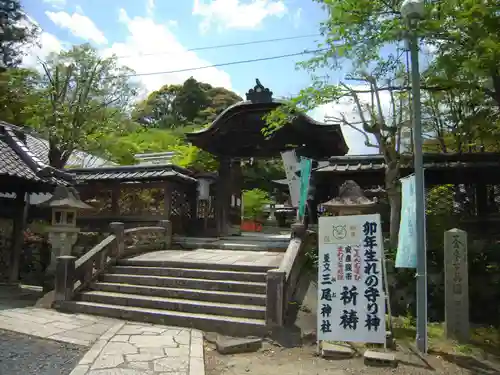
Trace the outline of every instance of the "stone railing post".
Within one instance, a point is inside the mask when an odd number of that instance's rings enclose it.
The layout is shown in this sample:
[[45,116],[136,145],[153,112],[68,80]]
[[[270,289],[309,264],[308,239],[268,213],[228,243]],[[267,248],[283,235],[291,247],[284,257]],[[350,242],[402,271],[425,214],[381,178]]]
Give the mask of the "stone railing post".
[[172,232],[172,224],[170,220],[160,220],[159,222],[159,226],[163,227],[165,229],[164,232],[164,243],[165,249],[170,249],[172,246],[173,235]]
[[445,334],[447,338],[454,339],[463,342],[467,342],[470,337],[469,306],[468,276],[467,233],[459,229],[452,229],[444,232],[444,251],[445,285]]
[[74,287],[75,279],[75,264],[76,258],[73,256],[61,256],[56,259],[55,282],[55,291],[54,302],[60,302],[72,300]]
[[124,255],[125,246],[124,239],[125,241],[124,227],[124,223],[120,222],[110,222],[110,228],[111,232],[116,238],[112,247],[111,257],[117,259]]
[[267,271],[266,280],[266,324],[273,326],[284,326],[284,304],[285,272],[275,269]]
[[301,223],[293,223],[291,226],[292,238],[299,238],[303,239],[305,236],[306,232],[306,228],[305,224]]

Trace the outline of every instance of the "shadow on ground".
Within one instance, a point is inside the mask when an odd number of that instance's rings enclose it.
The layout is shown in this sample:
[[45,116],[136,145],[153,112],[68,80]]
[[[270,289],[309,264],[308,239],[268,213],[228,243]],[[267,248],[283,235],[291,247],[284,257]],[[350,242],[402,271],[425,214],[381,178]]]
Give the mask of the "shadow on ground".
[[447,362],[455,364],[459,367],[470,371],[474,374],[487,375],[500,375],[500,371],[498,367],[491,364],[486,363],[485,360],[481,361],[473,357],[466,355],[449,354],[443,352],[433,351],[432,354],[440,357]]
[[43,296],[42,288],[23,285],[0,285],[0,310],[7,310],[15,308],[19,308],[33,306],[36,304],[37,300]]

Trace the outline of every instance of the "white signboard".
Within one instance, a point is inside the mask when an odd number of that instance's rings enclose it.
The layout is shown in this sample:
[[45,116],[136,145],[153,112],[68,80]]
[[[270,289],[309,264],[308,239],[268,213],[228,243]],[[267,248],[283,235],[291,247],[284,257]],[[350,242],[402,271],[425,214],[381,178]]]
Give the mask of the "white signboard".
[[319,218],[318,319],[317,335],[319,341],[334,341],[376,343],[385,343],[386,338],[385,323],[385,301],[382,263],[384,254],[383,249],[383,241],[379,214],[363,215]]
[[289,189],[292,207],[298,207],[299,198],[300,190],[300,179],[295,172],[299,169],[299,164],[294,150],[290,150],[281,153]]

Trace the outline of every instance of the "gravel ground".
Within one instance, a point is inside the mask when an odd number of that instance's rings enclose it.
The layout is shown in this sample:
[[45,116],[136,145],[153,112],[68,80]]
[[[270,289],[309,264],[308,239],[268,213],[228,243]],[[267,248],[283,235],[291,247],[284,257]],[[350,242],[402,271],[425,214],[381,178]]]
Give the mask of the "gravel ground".
[[216,352],[212,344],[205,344],[206,375],[265,375],[276,374],[301,375],[427,375],[500,375],[499,371],[494,367],[481,361],[465,356],[427,356],[425,361],[408,351],[398,352],[398,357],[401,361],[397,368],[377,367],[364,366],[362,358],[355,358],[347,360],[326,360],[318,357],[314,354],[316,346],[309,346],[287,349],[265,344],[260,352],[229,355],[222,355]]
[[26,335],[8,331],[0,330],[0,375],[68,375],[78,363],[88,349],[88,348],[76,345],[37,338]]

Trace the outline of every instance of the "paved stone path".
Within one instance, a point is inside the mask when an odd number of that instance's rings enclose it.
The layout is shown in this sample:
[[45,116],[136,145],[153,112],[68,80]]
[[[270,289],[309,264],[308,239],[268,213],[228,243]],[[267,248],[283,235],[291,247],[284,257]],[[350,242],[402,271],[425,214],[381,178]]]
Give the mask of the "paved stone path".
[[52,310],[30,307],[10,308],[0,305],[0,329],[23,333],[38,337],[90,347],[90,349],[71,373],[71,375],[204,375],[204,353],[202,332],[195,330],[148,324],[136,323],[82,314],[67,314]]
[[262,266],[269,266],[274,267],[279,265],[285,253],[258,251],[259,252],[246,251],[210,249],[198,249],[190,251],[177,250],[157,251],[147,253],[131,258],[137,260],[156,260],[160,261],[165,260],[183,262],[181,261],[217,264],[251,265]]
[[0,329],[8,330],[43,338],[47,338],[55,340],[85,346],[90,346],[103,334],[109,329],[116,324],[117,320],[101,317],[79,314],[66,314],[53,310],[30,307],[6,309],[0,310]]
[[204,358],[203,337],[200,331],[155,325],[127,323],[123,322],[116,325],[106,332],[87,353],[70,375],[204,375]]

